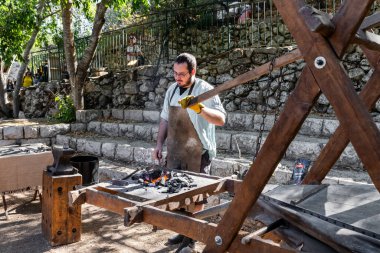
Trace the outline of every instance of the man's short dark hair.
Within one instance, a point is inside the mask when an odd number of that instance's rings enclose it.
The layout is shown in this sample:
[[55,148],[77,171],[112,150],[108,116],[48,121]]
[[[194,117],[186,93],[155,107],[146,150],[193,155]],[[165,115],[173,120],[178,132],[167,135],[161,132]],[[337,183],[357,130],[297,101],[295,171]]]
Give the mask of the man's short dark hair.
[[179,64],[186,63],[187,63],[188,69],[189,72],[191,73],[194,68],[195,70],[197,66],[196,59],[194,56],[188,53],[181,53],[183,54],[178,55],[175,61],[175,63]]

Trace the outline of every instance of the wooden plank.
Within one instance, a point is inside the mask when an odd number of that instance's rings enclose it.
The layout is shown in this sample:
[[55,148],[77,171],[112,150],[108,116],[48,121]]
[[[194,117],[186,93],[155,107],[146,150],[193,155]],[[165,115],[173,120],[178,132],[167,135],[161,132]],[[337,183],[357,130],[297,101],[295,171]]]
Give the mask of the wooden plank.
[[310,6],[304,6],[299,10],[299,14],[303,16],[310,31],[318,33],[326,37],[327,37],[333,33],[335,29],[335,26],[330,19],[329,15],[326,13],[318,10]]
[[[283,112],[269,134],[255,161],[248,172],[243,182],[242,189],[235,197],[217,228],[216,235],[221,236],[224,242],[222,246],[216,246],[211,235],[203,252],[217,253],[226,251],[235,236],[238,232],[249,210],[253,205],[285,152],[291,141],[295,136],[311,108],[315,100],[320,95],[320,90],[317,86],[314,78],[310,71],[309,67],[305,67],[300,77],[298,86],[293,92],[286,103]],[[336,32],[331,37],[331,43],[338,55],[342,55],[344,51],[358,27],[352,20],[358,20],[359,24],[367,12],[370,5],[373,1],[357,1],[345,2],[337,14],[339,18],[335,19]],[[302,6],[294,7],[294,1],[279,0],[274,2],[279,10],[282,5],[282,16],[287,16],[293,19],[299,15],[296,13]],[[292,3],[294,10],[291,15],[287,14],[285,4]],[[337,31],[345,33],[341,36],[334,35]],[[286,23],[292,23],[294,20],[287,20]],[[308,33],[308,31],[303,30],[301,34]],[[314,46],[314,40],[309,44]],[[348,16],[345,14],[352,14]]]
[[332,45],[338,58],[342,58],[343,55],[349,45],[349,43],[354,37],[356,32],[359,28],[374,1],[375,0],[351,0],[341,4],[339,9],[331,21],[335,24],[335,31],[329,39],[330,44]]
[[185,192],[181,192],[158,200],[154,200],[153,202],[156,207],[167,204],[171,202],[177,202],[184,203],[188,197],[192,201],[189,203],[196,202],[193,200],[198,198],[193,198],[200,195],[204,195],[205,194],[210,196],[213,195],[226,191],[226,179],[221,179],[211,184],[204,186],[195,188]]
[[358,34],[357,34],[353,40],[353,43],[355,43],[359,45],[367,47],[369,49],[380,51],[380,36],[370,32],[364,32],[366,33]]
[[[213,234],[216,227],[215,224],[170,212],[166,211],[150,206],[142,207],[142,213],[143,221],[157,227],[171,230],[194,239],[201,242],[206,242],[209,236]],[[241,233],[233,240],[231,247],[228,251],[229,252],[251,253],[252,251],[273,253],[280,252],[297,252],[294,250],[281,248],[280,245],[268,240],[257,238],[251,240],[250,244],[245,245],[241,244],[241,240],[247,233]]]
[[100,207],[115,213],[122,215],[124,215],[124,208],[134,206],[140,203],[132,201],[119,196],[100,191],[92,188],[88,188],[87,190],[86,188],[86,202],[93,205]]
[[[325,145],[321,152],[304,179],[302,184],[320,183],[326,176],[332,167],[339,158],[349,142],[348,135],[344,130],[342,126],[339,126],[334,133],[330,138],[329,142]],[[380,66],[378,63],[380,59],[380,53],[362,47],[362,49],[369,61],[372,66],[375,66],[375,70],[367,84],[363,88],[359,95],[368,110],[374,107],[376,103],[380,97]]]
[[43,234],[52,246],[63,245],[79,241],[81,237],[81,206],[69,207],[68,202],[68,194],[76,185],[80,185],[82,182],[82,177],[80,174],[59,176],[53,176],[46,171],[44,171],[43,178],[43,190],[42,213],[42,220],[41,225]]
[[304,68],[299,80],[298,86],[289,97],[278,120],[267,137],[265,142],[259,152],[255,161],[251,166],[245,178],[242,183],[240,190],[236,194],[218,227],[217,235],[221,236],[226,243],[221,246],[216,246],[211,236],[204,252],[222,252],[226,251],[229,245],[228,239],[231,235],[231,241],[234,237],[230,234],[236,234],[239,230],[250,209],[253,205],[269,180],[277,165],[285,153],[287,148],[297,133],[306,117],[310,111],[316,99],[320,94],[320,90],[316,84],[311,74],[309,68]]
[[[342,126],[339,126],[334,133],[330,138],[329,142],[325,145],[321,152],[304,179],[302,183],[305,184],[317,183],[321,183],[340,156],[349,143],[348,135],[344,130]],[[372,75],[372,76],[366,85],[360,93],[360,96],[365,104],[367,108],[373,108],[380,96],[380,87],[378,84],[378,80],[380,80],[380,65]],[[378,52],[377,55],[380,55]]]
[[[292,19],[292,22],[297,25],[291,25],[287,27],[294,33],[295,40],[302,41],[299,46],[301,51],[309,53],[304,58],[309,65],[314,63],[314,61],[317,57],[322,55],[326,61],[326,66],[320,69],[316,68],[311,68],[313,74],[318,81],[319,85],[335,110],[337,117],[347,133],[355,149],[368,171],[375,185],[380,191],[380,173],[377,172],[377,168],[380,163],[380,133],[370,114],[361,100],[356,93],[351,80],[348,77],[345,71],[341,66],[339,61],[327,42],[318,34],[305,34],[306,28],[300,19]],[[292,5],[295,9],[300,5],[300,1]],[[288,8],[291,13],[297,13]]]

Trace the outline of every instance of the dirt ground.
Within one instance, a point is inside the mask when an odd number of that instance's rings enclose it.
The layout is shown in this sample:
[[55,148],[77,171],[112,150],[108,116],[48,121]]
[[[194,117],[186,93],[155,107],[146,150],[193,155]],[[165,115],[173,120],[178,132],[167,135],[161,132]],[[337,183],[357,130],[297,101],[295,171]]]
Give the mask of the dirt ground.
[[[6,195],[9,213],[8,221],[6,218],[2,201],[0,201],[0,253],[37,253],[41,252],[62,253],[70,252],[91,253],[110,252],[114,253],[118,252],[129,253],[143,252],[148,253],[158,253],[175,252],[176,246],[165,246],[167,239],[176,233],[166,230],[159,230],[156,232],[152,232],[152,226],[148,224],[137,224],[128,228],[123,225],[123,220],[121,216],[91,205],[86,204],[82,206],[82,241],[67,245],[52,247],[44,238],[41,231],[41,205],[39,200],[31,201],[33,195],[33,191]],[[204,247],[202,243],[196,242],[195,252],[201,252]]]

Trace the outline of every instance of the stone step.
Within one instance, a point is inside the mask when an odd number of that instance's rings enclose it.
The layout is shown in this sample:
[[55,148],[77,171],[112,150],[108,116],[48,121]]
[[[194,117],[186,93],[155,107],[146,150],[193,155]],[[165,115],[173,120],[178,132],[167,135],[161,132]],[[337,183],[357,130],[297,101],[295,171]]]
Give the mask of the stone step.
[[[153,143],[157,140],[158,126],[156,123],[149,123],[131,122],[127,123],[121,122],[110,122],[92,121],[87,124],[87,131],[90,132],[111,137],[124,137],[142,140]],[[255,154],[257,139],[258,141],[259,132],[255,130],[249,131],[242,131],[217,129],[216,134],[217,150],[222,151],[252,155]],[[298,134],[287,149],[286,156],[292,158],[307,157],[312,160],[315,160],[328,140],[326,137],[311,137],[306,135]],[[353,167],[359,167],[361,164],[352,145],[348,145],[338,161],[338,165]],[[264,131],[261,144],[263,144],[268,133]]]
[[[152,153],[155,146],[155,142],[135,139],[124,137],[114,137],[97,135],[91,133],[77,134],[72,133],[68,135],[57,135],[56,141],[58,145],[68,144],[72,148],[78,151],[87,153],[113,160],[119,160],[125,162],[133,162],[141,164],[156,164],[152,157]],[[250,162],[253,157],[252,153],[244,152],[243,145],[236,145],[236,149],[225,150],[219,149],[216,159],[213,160],[211,169],[215,175],[223,176],[228,175],[236,171],[241,171],[249,167]],[[320,139],[306,138],[296,138],[291,144],[287,150],[285,158],[294,161],[299,158],[306,158],[313,161],[323,145]],[[344,153],[339,161],[338,165],[352,168],[358,171],[358,161],[348,154]],[[243,144],[246,142],[252,145],[247,139],[251,137],[249,135],[245,136],[239,134]],[[240,139],[236,138],[238,144]],[[348,149],[353,147],[348,146]]]
[[[144,110],[118,109],[113,109],[111,110],[85,110],[77,111],[77,121],[81,123],[87,123],[101,119],[114,119],[126,123],[134,122],[143,123],[151,123],[158,124],[160,117],[160,111]],[[299,132],[299,134],[317,137],[330,137],[339,125],[339,121],[334,118],[328,118],[315,115],[310,115],[306,119]],[[246,131],[258,131],[262,124],[263,118],[262,114],[231,112],[227,114],[225,126],[217,128],[225,130]],[[273,126],[275,119],[275,115],[269,113],[265,118],[263,127],[264,131],[269,131]]]

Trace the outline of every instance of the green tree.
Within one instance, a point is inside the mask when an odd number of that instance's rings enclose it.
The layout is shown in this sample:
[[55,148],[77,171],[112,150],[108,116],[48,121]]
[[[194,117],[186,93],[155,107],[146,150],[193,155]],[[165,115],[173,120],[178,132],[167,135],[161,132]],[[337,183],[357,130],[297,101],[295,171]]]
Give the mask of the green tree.
[[10,116],[10,113],[5,104],[5,97],[4,86],[5,82],[4,73],[5,66],[10,64],[15,59],[21,62],[21,66],[17,75],[15,91],[13,93],[13,117],[17,118],[19,113],[19,93],[25,71],[29,62],[29,58],[30,52],[36,41],[44,20],[55,13],[54,8],[51,2],[46,0],[20,0],[16,1],[10,0],[0,0],[0,65],[0,108],[3,114]]
[[[101,31],[105,22],[105,16],[107,9],[112,8],[117,9],[124,6],[130,13],[147,10],[150,8],[150,4],[148,0],[103,0],[99,1],[91,0],[61,0],[60,2],[62,19],[64,48],[65,59],[72,91],[72,96],[74,103],[76,109],[83,109],[83,89],[85,80],[87,76],[87,71],[93,58],[97,45],[101,36]],[[92,3],[96,5],[92,29],[88,45],[82,57],[79,62],[75,53],[74,32],[72,28],[73,20],[73,6],[82,11],[89,17],[91,17],[91,7]]]

